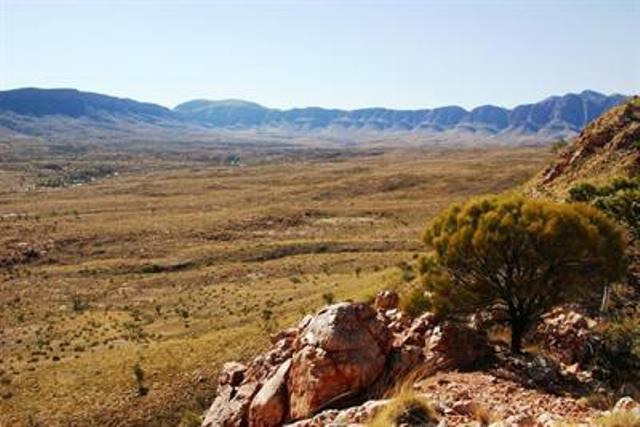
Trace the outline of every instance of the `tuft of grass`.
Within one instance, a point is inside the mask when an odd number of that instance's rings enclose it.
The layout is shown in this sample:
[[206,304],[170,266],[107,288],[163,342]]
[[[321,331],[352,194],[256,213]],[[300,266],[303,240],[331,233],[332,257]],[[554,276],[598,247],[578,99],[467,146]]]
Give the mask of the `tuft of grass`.
[[439,417],[429,401],[423,396],[412,390],[404,389],[394,396],[390,402],[376,415],[369,425],[369,427],[415,426],[436,426],[439,422]]
[[495,414],[489,409],[483,405],[475,403],[473,415],[475,420],[482,426],[488,426],[498,420]]

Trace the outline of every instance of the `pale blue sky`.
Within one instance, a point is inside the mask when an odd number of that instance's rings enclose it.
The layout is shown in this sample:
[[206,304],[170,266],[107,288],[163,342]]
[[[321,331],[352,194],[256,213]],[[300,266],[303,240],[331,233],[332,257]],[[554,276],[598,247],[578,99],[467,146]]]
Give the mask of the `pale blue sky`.
[[0,0],[0,90],[26,86],[47,87],[70,87],[163,104],[170,107],[192,98],[242,98],[279,108],[314,105],[345,108],[372,106],[411,108],[458,104],[468,108],[487,103],[507,106],[540,100],[548,95],[592,89],[604,92],[638,93],[640,88],[640,0],[616,1],[436,1],[237,1],[36,1]]

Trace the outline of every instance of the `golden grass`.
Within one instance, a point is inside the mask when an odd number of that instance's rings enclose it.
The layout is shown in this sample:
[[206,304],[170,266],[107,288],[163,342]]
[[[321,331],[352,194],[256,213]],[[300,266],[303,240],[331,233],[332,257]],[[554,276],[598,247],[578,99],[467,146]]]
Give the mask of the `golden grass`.
[[437,426],[439,418],[436,412],[427,398],[410,389],[406,388],[394,395],[388,403],[375,415],[373,420],[369,423],[369,427],[391,427],[403,425],[412,426]]
[[[0,194],[0,260],[6,262],[0,273],[0,425],[50,425],[177,424],[183,415],[203,410],[214,396],[216,372],[224,361],[249,358],[267,346],[268,334],[262,314],[269,309],[278,326],[288,326],[324,304],[322,294],[332,293],[336,300],[370,298],[381,288],[399,286],[404,282],[398,265],[424,250],[418,237],[426,221],[450,203],[476,194],[502,191],[528,179],[549,157],[547,149],[484,150],[391,152],[374,156],[341,157],[334,161],[290,161],[243,167],[213,167],[196,163],[155,167],[77,187],[28,191],[6,191]],[[132,368],[138,362],[144,371],[149,395],[137,398]],[[36,257],[29,258],[29,248],[35,249]]]

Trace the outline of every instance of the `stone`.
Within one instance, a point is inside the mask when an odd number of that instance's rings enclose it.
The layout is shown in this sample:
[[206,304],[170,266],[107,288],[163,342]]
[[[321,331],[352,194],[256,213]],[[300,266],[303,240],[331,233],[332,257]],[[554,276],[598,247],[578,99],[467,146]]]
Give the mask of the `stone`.
[[636,411],[640,410],[640,404],[630,397],[626,396],[618,400],[613,408],[613,412],[627,412]]
[[376,310],[381,312],[385,312],[389,310],[393,310],[398,308],[400,299],[398,294],[394,291],[387,290],[381,292],[377,294],[375,299],[374,306]]
[[219,386],[226,385],[237,386],[243,381],[245,373],[247,369],[246,365],[236,362],[229,362],[224,364],[219,377]]
[[281,425],[287,416],[287,400],[286,381],[291,363],[291,358],[282,364],[276,371],[266,382],[252,400],[249,410],[249,417],[250,425],[256,427],[273,427]]
[[373,383],[383,373],[387,357],[391,347],[392,335],[384,323],[378,318],[374,309],[365,304],[341,303],[327,307],[319,312],[301,332],[292,361],[288,382],[290,417],[295,420],[309,417],[318,411],[345,398],[352,397]]
[[220,391],[205,416],[202,427],[240,427],[244,425],[249,406],[253,397],[258,390],[259,386],[256,382],[253,382],[240,385],[237,389],[229,385],[224,386]]
[[488,344],[486,334],[475,330],[469,327],[452,323],[445,323],[436,327],[426,343],[426,348],[431,357],[441,357],[448,362],[451,367],[462,370],[471,368],[479,361],[492,353],[492,349]]

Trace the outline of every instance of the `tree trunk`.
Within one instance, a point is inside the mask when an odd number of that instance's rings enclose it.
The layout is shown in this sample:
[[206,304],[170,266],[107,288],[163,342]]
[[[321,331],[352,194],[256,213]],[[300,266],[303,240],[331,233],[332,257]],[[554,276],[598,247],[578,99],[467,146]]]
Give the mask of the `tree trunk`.
[[511,320],[511,349],[512,353],[517,354],[522,354],[522,342],[523,336],[526,330],[527,322],[522,320]]

